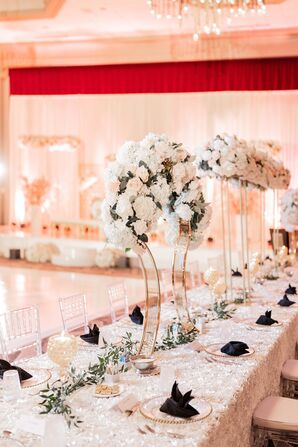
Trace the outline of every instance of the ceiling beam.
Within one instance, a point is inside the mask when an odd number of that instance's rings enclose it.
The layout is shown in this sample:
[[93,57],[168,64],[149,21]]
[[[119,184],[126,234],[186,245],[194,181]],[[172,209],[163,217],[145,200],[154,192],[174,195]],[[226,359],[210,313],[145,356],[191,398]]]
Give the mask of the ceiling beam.
[[55,17],[65,2],[65,0],[45,0],[43,8],[22,9],[20,2],[20,7],[16,10],[0,10],[0,21],[19,21],[39,19],[46,19]]
[[7,67],[61,66],[82,65],[89,65],[156,62],[233,59],[281,57],[298,56],[298,28],[282,30],[265,30],[225,33],[219,37],[203,37],[199,42],[194,42],[190,35],[182,35],[151,37],[102,39],[75,41],[6,44],[0,45],[0,65]]

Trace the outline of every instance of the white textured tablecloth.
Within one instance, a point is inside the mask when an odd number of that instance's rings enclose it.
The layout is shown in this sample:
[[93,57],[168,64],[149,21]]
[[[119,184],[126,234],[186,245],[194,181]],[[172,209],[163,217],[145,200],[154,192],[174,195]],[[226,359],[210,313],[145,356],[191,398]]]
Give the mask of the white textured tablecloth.
[[[280,371],[285,360],[294,357],[296,342],[298,335],[298,307],[282,308],[274,304],[282,296],[289,280],[282,280],[267,282],[265,286],[259,286],[255,292],[256,298],[254,304],[237,306],[236,320],[211,321],[207,325],[207,333],[199,337],[199,341],[205,345],[216,342],[223,344],[232,340],[244,341],[255,350],[255,354],[247,358],[225,359],[226,363],[218,362],[211,362],[206,353],[196,353],[186,346],[170,351],[157,353],[157,362],[161,365],[166,364],[171,369],[176,369],[176,377],[183,392],[192,389],[194,394],[210,402],[213,409],[211,414],[204,420],[185,426],[171,426],[171,430],[186,437],[182,439],[173,439],[163,434],[151,434],[143,435],[138,432],[138,427],[142,427],[147,422],[139,412],[129,418],[111,409],[115,404],[127,394],[133,393],[141,400],[161,394],[159,376],[145,378],[137,376],[134,371],[123,374],[122,381],[124,390],[121,396],[109,399],[98,399],[93,397],[92,388],[85,388],[75,393],[71,399],[72,408],[84,421],[80,429],[72,428],[68,433],[68,446],[76,446],[147,447],[250,447],[251,420],[253,411],[259,402],[268,395],[280,394]],[[21,414],[36,414],[39,418],[38,397],[29,395],[34,392],[32,388],[23,403],[10,404],[0,401],[0,430],[9,430],[28,447],[42,447],[41,438],[27,434],[16,429],[16,423]],[[272,317],[283,323],[280,327],[261,327],[255,330],[249,327],[242,318],[256,318],[268,308],[272,308]],[[96,352],[88,348],[79,352],[74,362],[77,367],[83,368],[96,359]],[[114,334],[121,334],[131,329],[136,339],[140,330],[134,324],[120,322],[106,329]],[[208,299],[208,290],[193,290],[189,295],[193,308],[206,303]],[[54,367],[45,355],[27,362],[26,367]],[[162,310],[162,320],[169,320],[174,314],[174,307],[168,303]],[[163,426],[154,425],[155,429],[164,433],[167,429]],[[297,285],[297,281],[293,280],[293,284]]]

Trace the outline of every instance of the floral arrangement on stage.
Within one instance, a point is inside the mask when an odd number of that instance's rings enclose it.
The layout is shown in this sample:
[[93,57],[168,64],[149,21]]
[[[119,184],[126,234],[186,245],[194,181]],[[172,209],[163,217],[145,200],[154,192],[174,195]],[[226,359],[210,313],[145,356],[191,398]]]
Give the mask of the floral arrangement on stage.
[[55,254],[59,254],[59,249],[53,244],[49,244],[37,243],[28,247],[25,251],[25,259],[30,262],[37,263],[44,263],[51,262],[52,255]]
[[298,189],[288,189],[283,196],[281,200],[281,222],[284,227],[286,231],[291,232],[295,231],[298,226]]
[[132,249],[138,253],[143,253],[144,243],[148,242],[148,233],[154,229],[159,218],[165,217],[169,225],[169,239],[173,244],[178,236],[178,227],[179,219],[189,221],[192,229],[191,244],[193,248],[201,242],[203,232],[209,223],[211,212],[209,205],[205,203],[196,170],[193,157],[179,144],[171,142],[165,135],[157,135],[150,133],[141,142],[127,142],[120,149],[114,162],[110,163],[105,180],[106,190],[106,196],[103,206],[103,220],[105,224],[104,229],[108,239],[113,245]]
[[22,177],[22,183],[24,194],[26,200],[29,205],[36,205],[41,206],[45,200],[49,192],[50,188],[50,184],[44,177],[37,178],[31,182],[29,182],[27,177]]
[[96,253],[95,259],[95,263],[97,267],[104,268],[116,267],[118,263],[124,255],[123,251],[115,248],[113,247],[106,247]]
[[[273,157],[261,142],[247,142],[235,136],[225,134],[218,135],[203,147],[197,149],[197,163],[200,177],[208,176],[211,177],[221,178],[238,184],[239,180],[246,182],[249,187],[262,189],[264,190],[268,188],[277,189],[286,189],[290,181],[290,171],[284,167],[282,162]],[[268,142],[266,142],[266,148],[268,148]]]

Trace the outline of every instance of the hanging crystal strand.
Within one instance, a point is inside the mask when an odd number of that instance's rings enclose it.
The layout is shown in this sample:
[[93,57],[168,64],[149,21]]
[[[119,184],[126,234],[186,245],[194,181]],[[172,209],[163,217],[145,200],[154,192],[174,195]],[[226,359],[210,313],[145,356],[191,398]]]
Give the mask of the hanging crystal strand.
[[228,274],[230,289],[230,297],[231,301],[234,301],[233,294],[233,289],[232,268],[232,256],[231,235],[231,224],[230,203],[230,195],[229,184],[230,183],[226,182],[226,196],[227,210],[227,214],[228,240],[228,247],[229,261]]
[[243,191],[242,182],[240,179],[239,184],[239,189],[240,209],[240,219],[241,239],[241,253],[242,271],[243,291],[243,299],[246,300],[246,285],[245,264],[245,253],[244,234],[244,230],[243,201]]
[[246,254],[247,274],[247,288],[248,296],[250,296],[251,291],[250,274],[250,270],[249,266],[250,266],[249,246],[248,227],[248,219],[247,198],[247,182],[243,182],[244,190],[244,207],[245,227],[245,234],[246,250]]
[[[222,230],[223,250],[224,273],[224,278],[226,286],[227,284],[227,270],[226,253],[226,249],[225,232],[225,228],[224,209],[224,181],[222,178],[220,181],[220,185],[221,205],[221,216]],[[225,295],[226,300],[227,298],[227,290],[226,288]]]

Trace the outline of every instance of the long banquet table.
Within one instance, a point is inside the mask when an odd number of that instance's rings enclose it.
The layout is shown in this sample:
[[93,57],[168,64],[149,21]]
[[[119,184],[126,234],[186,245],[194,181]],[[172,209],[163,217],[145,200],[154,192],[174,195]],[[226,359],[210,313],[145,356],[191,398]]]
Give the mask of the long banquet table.
[[[294,358],[296,342],[298,338],[298,306],[285,308],[276,305],[277,300],[281,298],[289,280],[284,277],[276,281],[267,281],[264,286],[256,286],[252,304],[237,306],[234,319],[209,321],[205,334],[199,336],[198,340],[204,345],[217,342],[224,344],[231,340],[242,340],[255,350],[254,356],[244,358],[232,358],[213,360],[204,351],[199,353],[193,350],[187,345],[168,351],[160,351],[156,353],[157,363],[175,371],[177,381],[182,391],[193,390],[193,394],[209,402],[212,406],[212,413],[206,418],[200,421],[180,426],[171,426],[171,431],[182,435],[181,439],[169,437],[166,433],[168,427],[150,422],[156,433],[141,434],[139,429],[149,422],[138,412],[128,417],[114,410],[114,405],[128,394],[134,394],[140,401],[162,393],[159,376],[141,377],[131,370],[123,374],[121,380],[124,390],[119,397],[100,399],[94,397],[93,387],[86,387],[74,393],[70,398],[71,405],[75,412],[83,421],[80,428],[71,428],[67,433],[67,446],[107,446],[118,447],[125,446],[164,447],[168,446],[185,447],[250,447],[251,420],[253,411],[259,402],[267,396],[280,394],[280,371],[285,359]],[[17,423],[21,416],[32,414],[40,419],[48,416],[39,416],[37,389],[24,390],[25,397],[21,402],[9,404],[0,399],[0,431],[8,430],[27,447],[42,447],[42,438],[19,429]],[[272,316],[283,324],[279,326],[252,328],[243,319],[256,318],[268,308],[272,309]],[[123,335],[129,330],[137,340],[141,333],[141,329],[129,321],[124,320],[105,328],[105,334]],[[87,367],[89,363],[96,362],[98,347],[80,349],[73,363],[79,370]],[[208,304],[209,296],[208,290],[204,288],[190,291],[189,300],[193,309]],[[45,355],[26,362],[23,367],[32,368],[51,368],[54,378],[58,370]],[[162,306],[161,320],[163,328],[176,314],[173,304],[167,303]],[[297,285],[297,269],[292,284]]]

